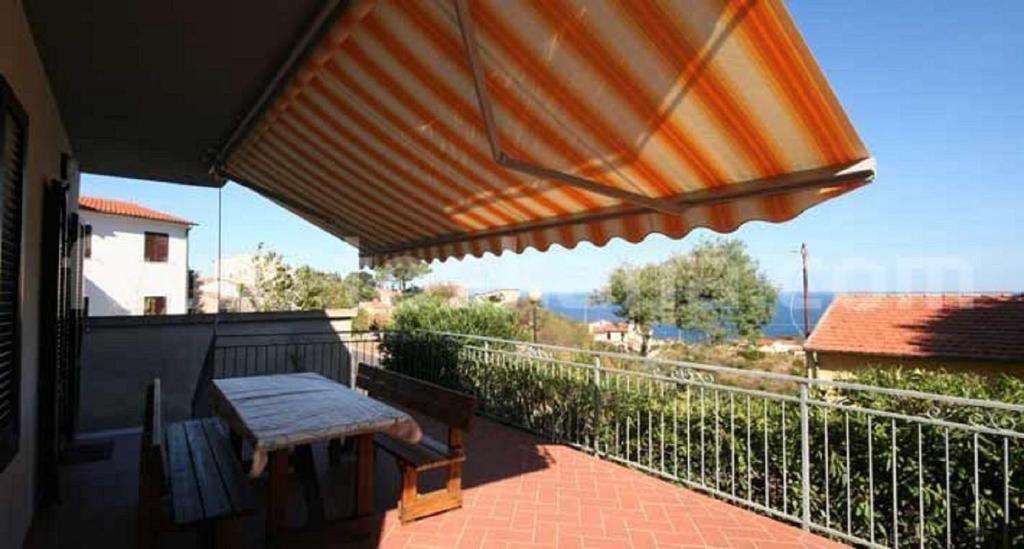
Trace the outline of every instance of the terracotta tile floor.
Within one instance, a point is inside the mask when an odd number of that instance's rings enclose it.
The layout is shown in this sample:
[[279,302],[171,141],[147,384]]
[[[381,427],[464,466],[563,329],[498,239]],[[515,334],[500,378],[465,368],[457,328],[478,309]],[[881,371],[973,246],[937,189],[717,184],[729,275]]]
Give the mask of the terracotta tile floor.
[[[356,545],[366,547],[406,548],[635,547],[842,547],[839,544],[717,500],[487,420],[479,419],[468,437],[464,508],[402,526],[394,509],[398,491],[398,473],[391,460],[382,454],[378,457],[377,507],[387,510],[374,536]],[[52,548],[91,546],[133,547],[133,519],[136,484],[137,435],[116,437],[112,460],[64,468],[65,504],[39,513],[25,547]],[[336,516],[347,502],[332,500],[331,495],[346,493],[350,484],[344,466],[328,473],[326,494],[328,517]],[[353,547],[333,536],[330,526],[310,531],[301,547]],[[263,547],[262,517],[254,517],[247,525],[250,547]],[[300,524],[305,513],[297,481],[293,486],[293,523]],[[191,534],[171,534],[163,537],[163,547],[192,546]],[[427,478],[427,489],[441,482],[436,478]],[[425,424],[428,432],[438,426]]]

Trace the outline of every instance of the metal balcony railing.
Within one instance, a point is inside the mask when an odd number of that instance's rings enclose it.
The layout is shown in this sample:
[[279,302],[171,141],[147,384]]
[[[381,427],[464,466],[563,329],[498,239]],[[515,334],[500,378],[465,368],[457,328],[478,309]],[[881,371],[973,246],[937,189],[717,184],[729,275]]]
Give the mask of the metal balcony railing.
[[316,371],[348,384],[353,376],[352,364],[363,361],[477,395],[484,414],[551,439],[855,544],[878,547],[1014,547],[1024,545],[1024,406],[1020,405],[756,371],[458,334],[430,332],[334,333],[325,341],[270,341],[263,335],[213,342],[210,359],[217,377],[291,371]]
[[374,332],[324,331],[320,330],[271,333],[224,334],[215,336],[211,339],[192,400],[192,416],[205,416],[210,414],[207,397],[209,381],[215,379],[303,372],[314,372],[348,386],[353,386],[356,370],[352,367],[360,362],[375,364],[380,336]]

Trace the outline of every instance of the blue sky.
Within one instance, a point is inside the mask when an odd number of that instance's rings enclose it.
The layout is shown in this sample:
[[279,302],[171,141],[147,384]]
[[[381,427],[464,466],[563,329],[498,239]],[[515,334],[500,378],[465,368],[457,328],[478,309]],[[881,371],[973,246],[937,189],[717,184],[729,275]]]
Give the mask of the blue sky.
[[[753,222],[733,234],[745,241],[770,278],[783,289],[799,288],[799,244],[806,241],[812,253],[812,289],[848,291],[1018,291],[1024,288],[1024,103],[1024,2],[867,2],[803,0],[788,3],[790,11],[860,134],[879,162],[879,176],[872,185],[813,209],[793,221],[779,225]],[[699,230],[678,242],[656,235],[637,245],[616,241],[601,249],[585,243],[572,251],[564,249],[435,263],[431,280],[456,280],[472,288],[515,287],[553,292],[590,290],[601,285],[610,270],[624,262],[658,261],[688,249],[708,232]],[[290,262],[343,272],[358,268],[357,251],[248,190],[230,183],[223,191],[223,252],[225,256],[253,251],[260,241],[285,254]],[[132,200],[199,222],[191,236],[191,265],[208,272],[216,255],[217,190],[87,175],[83,177],[83,194]]]

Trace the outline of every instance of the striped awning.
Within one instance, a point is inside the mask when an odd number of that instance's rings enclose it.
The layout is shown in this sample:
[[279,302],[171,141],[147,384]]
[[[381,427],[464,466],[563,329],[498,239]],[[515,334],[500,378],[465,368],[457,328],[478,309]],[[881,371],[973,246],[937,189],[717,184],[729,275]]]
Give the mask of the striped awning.
[[495,0],[352,1],[224,161],[223,174],[264,194],[331,233],[357,244],[367,264],[406,255],[429,260],[560,245],[571,249],[582,241],[602,245],[616,236],[635,243],[654,232],[678,239],[699,226],[726,233],[751,220],[786,221],[812,206],[863,185],[874,177],[874,164],[781,2],[766,0],[723,1]]

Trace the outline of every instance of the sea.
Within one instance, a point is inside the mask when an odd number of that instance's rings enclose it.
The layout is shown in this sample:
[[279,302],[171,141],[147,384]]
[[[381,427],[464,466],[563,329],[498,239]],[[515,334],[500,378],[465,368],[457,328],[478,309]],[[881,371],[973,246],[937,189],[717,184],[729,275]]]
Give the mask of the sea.
[[[542,302],[545,307],[554,312],[581,322],[594,322],[600,320],[620,321],[623,320],[614,314],[614,305],[596,305],[591,303],[591,294],[586,292],[564,292],[542,295]],[[763,328],[763,332],[766,337],[778,338],[803,336],[803,292],[780,292],[771,322]],[[654,327],[654,337],[661,339],[676,339],[693,342],[703,340],[704,336],[700,331],[682,330],[672,325],[659,324]],[[808,302],[812,330],[835,296],[833,292],[810,292]]]

